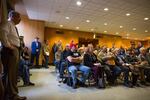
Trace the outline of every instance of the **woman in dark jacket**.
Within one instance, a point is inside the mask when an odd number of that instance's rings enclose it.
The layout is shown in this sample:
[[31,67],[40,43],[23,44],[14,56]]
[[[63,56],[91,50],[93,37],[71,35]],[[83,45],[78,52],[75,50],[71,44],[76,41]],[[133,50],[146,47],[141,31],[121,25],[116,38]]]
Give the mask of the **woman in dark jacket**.
[[103,75],[101,65],[98,60],[97,57],[93,52],[93,45],[91,44],[89,44],[87,48],[87,51],[84,55],[84,65],[90,67],[92,71],[94,78],[94,79],[96,82],[98,87],[101,88],[103,88],[98,85],[100,80],[102,81],[102,75],[103,77],[102,73]]

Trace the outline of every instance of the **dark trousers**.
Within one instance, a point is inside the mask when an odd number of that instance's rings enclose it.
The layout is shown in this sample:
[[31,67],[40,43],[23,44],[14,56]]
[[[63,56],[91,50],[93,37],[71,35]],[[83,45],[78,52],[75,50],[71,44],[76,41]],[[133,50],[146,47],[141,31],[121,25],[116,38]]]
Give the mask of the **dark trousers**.
[[3,100],[4,94],[4,89],[2,81],[1,74],[0,75],[0,100]]
[[102,65],[105,73],[106,73],[107,80],[110,84],[113,80],[112,77],[113,77],[112,72],[108,65]]
[[117,78],[121,73],[121,68],[117,66],[109,65],[104,65],[104,70],[107,76],[107,81],[111,83],[114,83]]
[[44,55],[45,62],[44,63],[44,67],[47,68],[48,68],[49,58],[49,56]]
[[122,72],[120,67],[116,66],[110,66],[113,74],[113,81],[116,81],[117,78],[121,73]]
[[150,82],[150,67],[149,67],[145,68],[145,69],[144,73],[146,77],[146,81]]
[[124,83],[128,83],[129,81],[128,76],[129,78],[129,73],[130,69],[128,67],[124,66],[120,66],[121,71],[124,73]]
[[60,61],[55,61],[55,69],[59,71],[60,74]]
[[64,75],[64,71],[66,67],[67,69],[67,61],[61,61],[60,66],[60,77],[63,77]]
[[132,84],[135,85],[137,84],[137,81],[139,77],[139,75],[137,74],[132,73]]
[[3,68],[1,60],[1,51],[0,53],[0,100],[3,100],[4,94],[4,87],[2,81],[2,74]]
[[15,48],[12,50],[9,49],[4,47],[2,50],[1,55],[3,65],[3,69],[4,68],[2,77],[5,90],[5,95],[4,95],[5,97],[8,96],[12,98],[15,96],[19,95],[18,94],[17,80],[18,68],[19,52],[20,51],[16,48]]
[[28,64],[29,66],[29,61],[27,60],[21,59],[19,65],[19,75],[22,77],[24,84],[29,84],[30,80],[30,75],[29,68]]
[[39,64],[39,55],[41,54],[37,53],[35,54],[31,54],[31,64],[33,65],[35,57],[36,59],[36,66],[40,65]]
[[102,67],[98,66],[94,66],[92,67],[91,68],[92,73],[93,71],[94,80],[97,82],[99,78],[102,78],[103,74],[102,76],[103,72]]

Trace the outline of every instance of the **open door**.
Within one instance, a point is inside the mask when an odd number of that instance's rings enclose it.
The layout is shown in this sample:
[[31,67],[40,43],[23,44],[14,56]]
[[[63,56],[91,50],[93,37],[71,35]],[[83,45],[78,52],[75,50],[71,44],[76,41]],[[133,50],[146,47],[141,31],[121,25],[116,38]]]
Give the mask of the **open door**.
[[94,44],[93,45],[95,48],[97,44],[98,46],[99,40],[98,39],[94,39],[86,38],[79,38],[79,44],[78,44],[80,48],[82,45],[88,46],[86,45],[90,44]]

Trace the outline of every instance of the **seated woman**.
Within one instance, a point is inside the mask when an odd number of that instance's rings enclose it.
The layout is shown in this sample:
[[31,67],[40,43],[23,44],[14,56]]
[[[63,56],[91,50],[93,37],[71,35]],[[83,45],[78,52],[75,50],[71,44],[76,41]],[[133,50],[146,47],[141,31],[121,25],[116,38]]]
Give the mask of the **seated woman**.
[[91,68],[91,72],[92,70],[94,75],[94,81],[95,79],[98,88],[104,88],[105,86],[104,87],[103,73],[101,65],[98,60],[97,57],[93,52],[94,48],[93,50],[93,45],[91,44],[89,44],[87,48],[87,51],[84,55],[84,65],[90,67]]
[[31,82],[30,79],[29,65],[29,59],[30,57],[29,56],[28,47],[25,47],[21,55],[21,57],[19,65],[19,72],[21,77],[23,78],[24,86],[32,86],[35,84]]
[[57,52],[55,54],[55,70],[56,72],[60,72],[60,62],[61,58],[62,48],[58,48]]

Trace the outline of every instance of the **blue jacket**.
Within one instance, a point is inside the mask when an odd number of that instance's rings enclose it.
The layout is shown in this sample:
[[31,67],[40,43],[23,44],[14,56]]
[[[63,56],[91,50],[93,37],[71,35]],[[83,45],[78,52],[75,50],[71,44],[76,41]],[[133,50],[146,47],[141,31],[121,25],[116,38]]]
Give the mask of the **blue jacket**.
[[41,44],[42,43],[38,42],[38,47],[36,46],[36,42],[34,40],[31,45],[31,53],[34,54],[38,54],[36,53],[40,54]]

